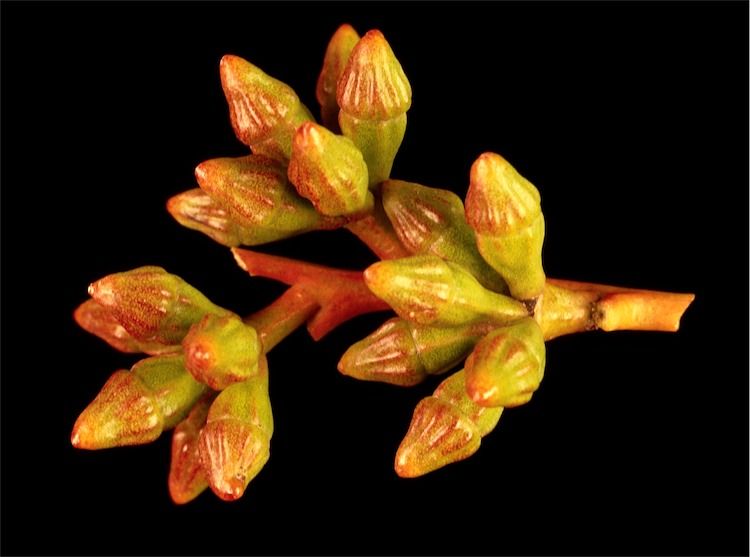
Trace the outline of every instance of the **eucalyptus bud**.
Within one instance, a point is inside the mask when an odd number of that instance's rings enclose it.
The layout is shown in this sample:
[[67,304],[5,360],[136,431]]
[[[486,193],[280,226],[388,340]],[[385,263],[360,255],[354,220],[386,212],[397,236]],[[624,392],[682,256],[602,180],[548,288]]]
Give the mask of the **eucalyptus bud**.
[[221,390],[234,383],[248,379],[258,373],[258,360],[262,350],[261,344],[256,329],[244,323],[237,315],[230,314],[222,316],[207,315],[197,323],[193,325],[183,341],[186,368],[194,378],[216,390]]
[[319,213],[329,216],[342,216],[369,211],[373,205],[373,197],[368,188],[368,180],[367,167],[360,152],[350,139],[336,135],[317,124],[310,122],[301,125],[294,134],[291,159],[288,169],[288,177],[301,196],[309,200]]
[[371,291],[390,305],[400,317],[421,325],[444,326],[457,326],[488,320],[502,325],[529,314],[523,304],[506,296],[487,290],[467,271],[456,264],[433,255],[422,255],[375,263],[365,270],[364,278]]
[[235,500],[241,497],[250,481],[260,472],[270,456],[270,441],[273,431],[273,420],[268,391],[268,375],[265,357],[260,362],[261,369],[258,375],[243,382],[233,384],[222,391],[213,403],[209,411],[206,424],[200,432],[200,454],[208,479],[209,485],[216,495],[225,500]]
[[218,243],[230,247],[234,247],[244,244],[246,236],[252,240],[252,231],[245,230],[231,218],[226,208],[201,189],[195,188],[176,195],[169,199],[167,203],[167,210],[179,224],[193,230],[202,232]]
[[432,254],[444,259],[457,263],[473,274],[483,286],[493,291],[506,293],[508,289],[502,277],[483,259],[478,250],[474,233],[466,221],[463,203],[457,195],[450,191],[398,180],[386,180],[381,187],[383,206],[393,227],[401,242],[412,254]]
[[243,157],[214,159],[201,163],[194,171],[201,188],[226,209],[234,222],[243,229],[242,243],[246,245],[257,245],[289,237],[325,226],[324,220],[307,200],[299,196],[287,180],[285,166],[272,159],[257,154]]
[[409,429],[397,452],[395,460],[395,470],[400,477],[415,477],[423,475],[446,465],[469,457],[478,450],[482,437],[494,429],[500,418],[503,408],[487,408],[479,406],[469,399],[464,388],[464,373],[462,369],[443,381],[431,396],[421,400],[415,409]]
[[74,312],[74,318],[78,325],[86,331],[97,336],[119,351],[129,353],[145,353],[154,355],[177,352],[181,349],[179,345],[166,345],[155,342],[145,342],[135,339],[117,320],[110,309],[100,304],[96,300],[90,299],[81,304]]
[[533,318],[528,317],[514,323],[500,328],[490,333],[479,342],[465,363],[466,388],[467,393],[472,400],[481,406],[510,408],[527,403],[538,388],[543,377],[546,357],[545,345],[541,328]]
[[316,89],[316,97],[321,107],[321,113],[323,124],[336,134],[340,131],[338,121],[339,107],[336,95],[337,83],[343,73],[352,50],[361,38],[350,24],[343,24],[336,30],[327,47],[321,72],[318,79]]
[[386,322],[373,333],[350,347],[341,358],[338,368],[341,373],[361,380],[379,381],[402,386],[411,386],[419,383],[429,375],[444,373],[462,361],[470,352],[478,340],[494,327],[490,324],[484,323],[454,327],[432,327],[418,325],[400,318],[392,318]]
[[302,104],[293,89],[281,82],[269,76],[252,64],[237,56],[225,55],[220,62],[221,83],[229,105],[231,122],[237,138],[256,153],[279,159],[288,159],[291,154],[291,138],[296,128],[302,123],[313,119],[306,107]]
[[163,430],[170,429],[183,419],[193,405],[206,390],[205,386],[197,382],[185,371],[183,355],[165,355],[145,359],[136,364],[130,372],[122,370],[114,373],[105,384],[92,403],[84,410],[75,423],[71,437],[72,446],[84,449],[98,449],[148,443],[159,437]]
[[176,275],[170,274],[160,267],[147,266],[128,271],[109,275],[91,284],[88,290],[96,302],[108,309],[114,317],[130,335],[140,342],[156,342],[167,345],[179,344],[192,324],[198,321],[207,313],[222,315],[228,312],[213,304],[197,290]]
[[352,139],[363,155],[368,167],[370,187],[388,178],[396,155],[404,136],[406,125],[406,111],[410,108],[412,93],[410,85],[390,46],[380,31],[371,30],[358,42],[352,51],[345,69],[337,84],[337,99],[340,107],[339,122],[343,134]]
[[495,153],[484,153],[472,164],[469,189],[466,198],[466,219],[476,233],[478,248],[485,260],[505,279],[513,296],[521,300],[530,300],[539,296],[544,289],[545,275],[542,266],[542,249],[545,226],[540,204],[540,195],[536,188],[516,171],[505,159]]
[[168,486],[170,495],[173,501],[178,504],[184,504],[190,502],[208,487],[208,482],[200,459],[199,444],[199,433],[205,423],[210,406],[215,397],[215,393],[207,393],[202,399],[198,401],[184,420],[178,424],[174,430],[172,438],[170,467],[168,479]]

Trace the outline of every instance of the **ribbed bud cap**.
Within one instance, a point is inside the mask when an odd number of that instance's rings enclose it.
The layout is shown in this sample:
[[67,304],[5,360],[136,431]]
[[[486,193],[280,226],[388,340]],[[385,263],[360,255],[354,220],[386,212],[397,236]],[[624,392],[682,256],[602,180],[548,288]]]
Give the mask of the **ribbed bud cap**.
[[288,170],[288,177],[301,196],[309,200],[318,212],[328,216],[344,216],[366,211],[372,208],[373,198],[368,188],[368,170],[361,153],[349,138],[338,136],[317,124],[309,122],[301,125],[295,132],[292,143],[292,154]]
[[545,346],[541,328],[533,318],[529,317],[512,324],[495,330],[480,341],[466,361],[465,368],[466,391],[470,398],[479,405],[490,407],[514,407],[527,403],[539,386],[543,377],[545,362]]
[[147,266],[128,271],[109,275],[89,285],[89,294],[101,305],[108,309],[129,334],[139,341],[167,344],[179,344],[192,324],[196,322],[206,313],[223,314],[227,311],[210,302],[206,297],[179,277],[168,273],[162,267]]
[[502,235],[511,233],[531,224],[541,214],[540,195],[536,188],[513,168],[503,157],[494,153],[484,153],[473,163],[470,174],[470,183],[466,198],[466,217],[468,222],[477,233],[492,235]]
[[410,84],[400,64],[382,33],[377,30],[371,30],[358,42],[352,51],[345,69],[337,84],[337,99],[341,110],[355,117],[366,120],[388,120],[403,114],[410,108],[412,93]]

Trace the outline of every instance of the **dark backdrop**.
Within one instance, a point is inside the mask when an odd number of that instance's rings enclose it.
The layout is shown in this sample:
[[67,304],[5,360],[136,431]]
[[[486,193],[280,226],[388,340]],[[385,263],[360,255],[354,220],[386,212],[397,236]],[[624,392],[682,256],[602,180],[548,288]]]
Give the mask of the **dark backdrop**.
[[[2,3],[2,553],[101,554],[339,554],[748,554],[747,168],[748,76],[747,3],[566,3],[388,4]],[[91,281],[109,273],[154,263],[184,277],[218,303],[243,314],[259,308],[283,290],[278,284],[245,276],[225,249],[175,223],[163,208],[167,197],[195,185],[191,170],[203,159],[246,153],[233,136],[219,82],[218,61],[223,53],[239,54],[295,88],[308,106],[317,110],[313,90],[327,40],[341,22],[385,32],[415,91],[406,138],[393,175],[465,194],[471,162],[484,150],[500,152],[539,188],[547,221],[545,264],[550,276],[698,294],[678,333],[593,333],[550,343],[545,381],[529,405],[508,412],[474,457],[418,480],[400,480],[392,470],[393,457],[418,400],[433,390],[436,380],[411,390],[358,382],[338,375],[335,364],[346,346],[373,330],[385,317],[360,317],[316,344],[300,331],[273,351],[270,360],[276,429],[269,462],[238,503],[225,504],[208,492],[185,508],[172,505],[166,487],[170,434],[149,446],[97,452],[75,451],[69,444],[70,427],[112,371],[135,363],[77,328],[70,316]],[[374,258],[342,231],[290,239],[262,250],[362,269]]]

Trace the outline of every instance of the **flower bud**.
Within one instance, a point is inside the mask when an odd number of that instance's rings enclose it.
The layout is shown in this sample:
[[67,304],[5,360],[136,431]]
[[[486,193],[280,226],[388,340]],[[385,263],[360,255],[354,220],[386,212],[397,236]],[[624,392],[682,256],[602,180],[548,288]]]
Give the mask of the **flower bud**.
[[464,374],[462,370],[445,379],[431,397],[425,398],[417,405],[408,431],[397,452],[395,460],[395,470],[400,477],[417,477],[454,462],[467,458],[479,449],[482,437],[494,429],[502,412],[502,408],[482,408],[468,399],[464,387]]
[[490,333],[480,341],[466,361],[465,368],[466,391],[470,398],[479,405],[490,407],[514,407],[527,403],[539,386],[543,377],[546,357],[544,340],[541,328],[533,318],[528,317],[509,325],[498,329]]
[[145,342],[139,341],[129,334],[125,329],[115,318],[111,311],[94,300],[90,299],[81,304],[74,312],[74,318],[78,325],[86,331],[97,336],[119,351],[129,353],[145,353],[154,355],[177,352],[181,349],[179,345],[165,345],[155,342]]
[[270,457],[270,441],[273,431],[273,422],[270,401],[268,395],[268,377],[266,360],[261,358],[259,375],[243,382],[233,384],[221,392],[211,406],[206,423],[200,434],[200,453],[210,486],[216,495],[225,500],[235,500],[242,496],[248,484],[260,471]]
[[244,230],[241,243],[248,245],[263,244],[320,228],[324,225],[324,221],[307,200],[299,196],[287,180],[285,169],[281,164],[267,157],[255,155],[236,158],[223,158],[206,161],[200,164],[195,171],[200,187],[217,202],[225,207],[233,221]]
[[403,138],[406,126],[406,111],[410,108],[412,94],[410,85],[399,62],[381,32],[372,29],[356,45],[352,51],[345,69],[337,84],[337,98],[340,108],[339,123],[344,134],[352,140],[362,153],[368,167],[370,187],[388,178],[396,154]]
[[205,423],[210,406],[215,397],[214,393],[208,393],[196,403],[186,418],[176,426],[172,437],[170,469],[168,480],[169,493],[173,501],[177,504],[186,504],[195,498],[209,486],[200,458],[199,445],[199,432]]
[[506,296],[487,290],[468,272],[458,265],[433,255],[422,255],[375,263],[365,270],[364,278],[371,291],[390,305],[400,317],[421,325],[444,326],[465,325],[485,320],[503,324],[527,315],[527,310],[523,304]]
[[184,369],[184,361],[182,355],[165,355],[145,359],[136,364],[130,373],[123,370],[115,372],[105,384],[92,403],[84,410],[75,423],[71,437],[72,446],[84,449],[100,449],[128,445],[148,443],[158,438],[162,431],[176,425],[206,390],[205,386],[195,381]]
[[147,266],[128,271],[109,275],[89,285],[89,294],[101,305],[108,309],[125,330],[137,340],[143,342],[155,342],[167,345],[179,344],[192,324],[196,322],[207,313],[224,314],[228,311],[213,304],[197,290],[177,276],[166,272],[162,267]]
[[501,276],[484,261],[477,248],[474,232],[467,224],[461,199],[455,193],[442,189],[427,187],[414,183],[397,180],[386,180],[381,187],[383,206],[401,243],[413,254],[432,254],[444,259],[457,263],[473,274],[484,287],[497,292],[507,292],[507,287]]
[[441,328],[437,327],[420,326],[400,318],[394,318],[387,321],[372,334],[351,346],[341,358],[338,368],[341,373],[361,380],[378,381],[403,386],[411,386],[417,384],[429,375],[443,373],[462,361],[481,337],[494,327],[486,323],[474,325]]
[[297,130],[293,138],[292,153],[288,171],[288,177],[300,195],[309,200],[318,212],[330,216],[340,216],[369,211],[373,204],[373,197],[368,188],[368,180],[367,167],[360,152],[348,138],[336,135],[317,124],[309,122],[301,125]]
[[246,231],[231,219],[225,207],[213,199],[205,192],[199,188],[195,188],[176,195],[169,199],[167,203],[167,210],[179,224],[193,230],[202,232],[218,243],[230,247],[234,247],[243,244]]
[[339,130],[338,119],[339,107],[336,95],[337,83],[345,68],[352,50],[361,38],[350,24],[343,24],[336,30],[329,43],[325,55],[322,69],[317,82],[316,91],[316,97],[321,107],[321,114],[324,125],[336,134]]
[[229,105],[231,122],[237,138],[252,149],[254,153],[261,154],[278,159],[288,159],[291,153],[291,137],[297,127],[302,123],[313,119],[306,107],[302,104],[294,91],[287,85],[269,76],[252,64],[237,56],[225,55],[220,61],[220,70],[222,86]]
[[474,163],[471,169],[470,184],[466,199],[466,219],[476,233],[479,251],[487,262],[500,273],[507,283],[513,296],[518,299],[527,300],[535,298],[543,292],[545,276],[542,266],[542,246],[544,238],[544,220],[541,210],[539,193],[535,187],[518,173],[505,159],[495,153],[484,153]]
[[216,390],[221,390],[236,382],[243,381],[258,373],[258,360],[262,349],[258,335],[254,328],[245,324],[238,316],[231,314],[219,316],[209,314],[204,316],[199,322],[193,325],[183,341],[186,368],[194,378]]

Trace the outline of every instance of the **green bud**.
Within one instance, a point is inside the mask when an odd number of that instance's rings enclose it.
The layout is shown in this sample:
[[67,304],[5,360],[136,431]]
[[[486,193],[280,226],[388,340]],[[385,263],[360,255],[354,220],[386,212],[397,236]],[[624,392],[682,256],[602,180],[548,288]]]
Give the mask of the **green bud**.
[[423,475],[446,465],[469,457],[479,449],[481,438],[492,430],[498,422],[503,408],[483,408],[469,400],[464,389],[463,369],[443,381],[431,397],[424,398],[416,407],[408,432],[400,445],[395,458],[395,470],[400,477],[415,477]]
[[375,263],[365,270],[364,278],[371,291],[390,305],[400,317],[421,325],[444,326],[458,326],[488,320],[504,324],[529,314],[523,304],[506,296],[487,290],[467,271],[456,264],[433,255],[422,255]]
[[146,342],[153,341],[168,345],[180,343],[191,325],[208,313],[219,315],[226,314],[227,311],[213,304],[197,290],[177,276],[167,273],[163,268],[152,266],[145,266],[126,272],[109,275],[91,284],[88,289],[89,293],[98,303],[111,311],[114,317],[130,335],[139,341]]
[[514,407],[527,403],[539,386],[543,377],[546,357],[544,340],[541,328],[533,318],[528,317],[513,324],[495,330],[479,342],[465,363],[466,391],[470,398],[479,405],[490,407]]
[[258,361],[262,348],[257,332],[254,328],[245,324],[237,315],[230,314],[222,316],[207,315],[200,321],[193,325],[183,341],[186,368],[194,378],[216,390],[221,390],[236,382],[243,381],[258,373]]
[[502,157],[493,153],[484,153],[474,163],[471,169],[470,184],[466,199],[466,219],[476,233],[478,249],[484,258],[506,281],[513,296],[518,299],[529,300],[538,297],[544,289],[545,277],[542,265],[542,249],[545,225],[541,210],[539,191],[523,177]]
[[313,119],[306,107],[302,104],[294,91],[287,85],[269,76],[252,64],[237,56],[227,55],[221,59],[220,70],[222,86],[229,105],[231,122],[236,135],[241,142],[247,145],[256,153],[279,159],[288,159],[291,154],[291,138],[296,128],[302,123]]
[[210,408],[206,424],[200,434],[200,452],[210,487],[216,495],[225,500],[234,500],[241,497],[250,481],[258,474],[270,457],[270,440],[273,433],[273,421],[270,400],[268,396],[268,373],[265,356],[260,361],[260,371],[258,375],[243,382],[233,384],[220,393]]
[[341,358],[338,368],[341,373],[361,380],[378,381],[403,386],[411,386],[420,382],[429,375],[443,373],[462,361],[470,352],[478,340],[493,327],[486,323],[455,327],[436,327],[420,326],[400,318],[393,318],[387,321],[372,334],[351,346]]
[[98,449],[148,443],[159,437],[163,430],[173,427],[186,416],[192,406],[206,390],[205,386],[197,382],[185,371],[182,355],[165,355],[145,359],[133,366],[132,371],[117,371],[110,377],[94,400],[81,414],[75,423],[71,437],[72,446],[84,449]]
[[321,114],[324,125],[334,133],[338,133],[339,129],[338,121],[339,107],[336,95],[337,83],[343,73],[352,50],[361,38],[350,24],[343,24],[336,30],[329,43],[325,55],[322,69],[317,82],[316,91],[316,97],[321,107]]
[[484,287],[497,292],[507,292],[507,286],[502,278],[492,267],[487,264],[478,251],[474,233],[466,221],[463,204],[460,198],[452,192],[442,189],[427,187],[414,183],[397,180],[386,180],[381,187],[383,206],[402,244],[413,254],[432,254],[444,259],[457,263],[473,274]]
[[288,177],[301,196],[309,200],[318,212],[328,216],[341,216],[370,211],[373,205],[373,197],[368,188],[368,180],[367,167],[360,152],[348,138],[336,135],[317,124],[309,122],[301,125],[297,130],[293,139],[292,154],[288,170]]
[[243,229],[242,243],[248,245],[263,244],[320,228],[326,225],[323,219],[306,199],[300,197],[287,180],[284,166],[270,158],[258,155],[251,155],[246,157],[213,159],[200,164],[195,171],[199,184],[212,198],[225,207],[234,222]]
[[352,140],[362,153],[368,166],[370,187],[389,177],[393,162],[404,136],[406,125],[406,111],[410,108],[412,94],[410,85],[390,46],[380,31],[371,30],[357,44],[352,51],[345,69],[337,84],[337,98],[340,108],[339,123],[344,134]]

